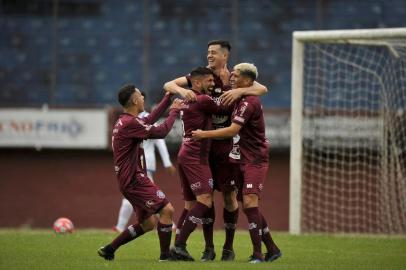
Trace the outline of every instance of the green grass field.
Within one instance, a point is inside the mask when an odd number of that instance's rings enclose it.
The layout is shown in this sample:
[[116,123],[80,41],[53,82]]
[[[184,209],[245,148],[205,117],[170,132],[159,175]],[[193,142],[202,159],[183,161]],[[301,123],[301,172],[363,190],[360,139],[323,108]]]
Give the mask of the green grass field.
[[[348,236],[316,235],[292,236],[285,233],[275,233],[274,238],[282,250],[284,257],[274,262],[251,265],[246,262],[248,257],[251,253],[251,246],[249,236],[246,231],[239,231],[236,235],[235,243],[236,261],[232,262],[222,262],[218,260],[221,255],[221,249],[224,236],[221,231],[215,232],[215,241],[217,256],[216,261],[208,263],[194,262],[171,262],[159,263],[157,259],[159,254],[159,245],[156,233],[150,233],[120,248],[116,253],[115,261],[105,261],[96,254],[96,250],[102,245],[111,241],[116,234],[107,231],[97,230],[79,230],[70,235],[57,235],[49,230],[0,230],[0,269],[129,269],[158,269],[163,270],[206,269],[334,269],[406,269],[406,237],[362,236]],[[194,258],[199,260],[203,247],[203,241],[202,232],[199,230],[194,232],[189,240],[188,249]]]

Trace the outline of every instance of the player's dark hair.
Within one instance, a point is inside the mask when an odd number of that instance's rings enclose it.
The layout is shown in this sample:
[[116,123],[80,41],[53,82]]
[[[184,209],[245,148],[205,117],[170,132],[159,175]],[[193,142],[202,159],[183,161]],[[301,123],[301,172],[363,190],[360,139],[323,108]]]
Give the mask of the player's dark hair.
[[118,94],[118,100],[119,102],[123,107],[127,107],[129,101],[132,95],[135,91],[136,87],[134,85],[128,84],[120,88]]
[[231,51],[231,45],[228,41],[224,40],[213,40],[209,42],[208,43],[208,47],[212,45],[220,45],[220,47],[229,50],[227,51]]
[[191,71],[190,76],[192,78],[201,77],[199,76],[213,75],[213,71],[210,69],[206,67],[197,67]]

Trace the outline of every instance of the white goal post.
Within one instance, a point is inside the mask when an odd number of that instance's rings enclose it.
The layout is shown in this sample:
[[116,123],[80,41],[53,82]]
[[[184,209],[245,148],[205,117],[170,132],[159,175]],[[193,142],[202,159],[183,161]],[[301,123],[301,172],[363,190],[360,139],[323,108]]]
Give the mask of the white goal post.
[[289,231],[293,234],[312,232],[406,234],[406,28],[388,28],[383,29],[334,30],[328,31],[297,31],[293,33],[292,56],[291,150],[290,148],[290,188]]

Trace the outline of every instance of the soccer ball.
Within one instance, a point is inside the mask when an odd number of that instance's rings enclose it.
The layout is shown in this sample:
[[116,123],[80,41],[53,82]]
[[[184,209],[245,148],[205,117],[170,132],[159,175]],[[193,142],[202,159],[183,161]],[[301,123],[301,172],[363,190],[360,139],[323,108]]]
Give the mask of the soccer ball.
[[74,226],[71,220],[67,218],[62,217],[60,218],[59,218],[54,222],[53,227],[54,231],[58,234],[72,233],[74,229]]

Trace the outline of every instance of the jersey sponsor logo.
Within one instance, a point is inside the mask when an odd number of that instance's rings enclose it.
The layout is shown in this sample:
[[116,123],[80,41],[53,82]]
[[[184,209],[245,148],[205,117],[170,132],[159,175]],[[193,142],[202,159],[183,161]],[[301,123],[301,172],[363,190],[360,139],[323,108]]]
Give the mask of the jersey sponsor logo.
[[156,193],[157,197],[161,199],[163,199],[167,196],[160,190],[159,189]]
[[239,145],[235,144],[234,144],[232,149],[229,154],[229,157],[236,160],[240,160],[241,158],[240,150]]
[[198,182],[194,183],[190,185],[190,186],[192,190],[196,190],[201,188],[201,182],[200,181]]
[[212,115],[212,123],[215,124],[221,124],[226,122],[227,121],[229,117],[226,115]]
[[245,101],[244,100],[243,105],[239,110],[239,113],[237,113],[241,116],[244,114],[247,108],[248,104],[249,103]]
[[249,188],[253,188],[253,184],[249,183],[251,184],[247,184],[246,187]]
[[230,185],[235,185],[235,180],[231,180],[230,183]]
[[220,88],[216,88],[215,87],[214,92],[220,94],[218,93],[222,93],[222,89]]

